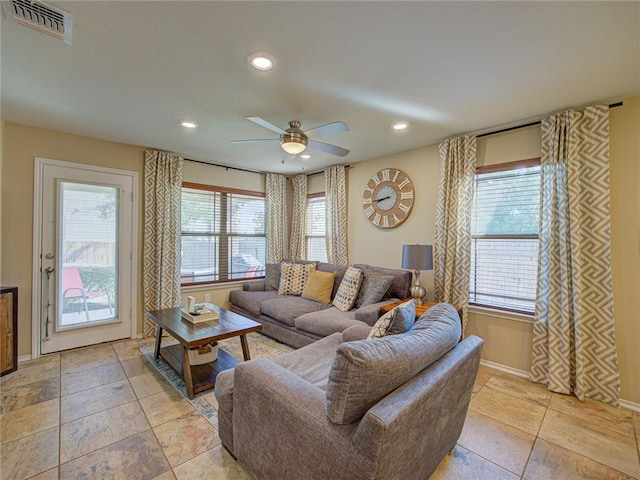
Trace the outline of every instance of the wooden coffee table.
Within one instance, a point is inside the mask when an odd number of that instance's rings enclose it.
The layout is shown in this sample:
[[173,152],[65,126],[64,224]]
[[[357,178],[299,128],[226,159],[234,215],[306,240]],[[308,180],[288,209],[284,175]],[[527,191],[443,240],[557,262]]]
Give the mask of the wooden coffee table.
[[[180,376],[184,380],[189,398],[193,398],[194,394],[214,387],[216,378],[219,372],[233,367],[240,362],[223,350],[218,348],[218,356],[215,361],[200,365],[190,365],[188,349],[212,343],[239,335],[241,342],[244,360],[250,360],[250,354],[246,334],[262,330],[261,324],[219,307],[215,307],[220,313],[218,320],[194,324],[182,318],[180,307],[148,311],[146,316],[158,326],[154,355],[157,360],[161,354],[164,359]],[[168,332],[180,343],[164,347],[161,347],[163,329]]]

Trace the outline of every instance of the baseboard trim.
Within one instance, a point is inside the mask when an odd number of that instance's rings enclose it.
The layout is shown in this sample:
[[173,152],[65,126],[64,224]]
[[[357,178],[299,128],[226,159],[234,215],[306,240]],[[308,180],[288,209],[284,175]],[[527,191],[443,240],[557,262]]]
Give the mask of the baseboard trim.
[[[481,360],[479,364],[501,371],[512,374],[516,376],[524,378],[529,379],[529,372],[524,371],[520,370],[507,366],[493,362],[485,360]],[[640,412],[640,404],[625,400],[621,399],[619,401],[619,406],[633,411]]]
[[26,362],[32,360],[32,356],[30,355],[24,355],[18,357],[18,364]]

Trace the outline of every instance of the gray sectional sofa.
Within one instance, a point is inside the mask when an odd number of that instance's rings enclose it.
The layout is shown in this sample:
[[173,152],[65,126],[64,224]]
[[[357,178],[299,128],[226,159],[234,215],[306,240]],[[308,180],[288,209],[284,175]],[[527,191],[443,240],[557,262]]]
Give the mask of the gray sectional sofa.
[[456,443],[462,431],[481,355],[482,339],[471,335],[458,344],[461,331],[459,318],[454,306],[441,303],[428,310],[407,333],[365,340],[370,328],[363,324],[353,326],[341,333],[334,333],[312,344],[271,360],[255,359],[220,373],[216,379],[215,394],[219,404],[218,413],[219,434],[223,444],[256,478],[269,480],[328,479],[336,480],[381,479],[423,480],[429,477]]
[[[345,312],[339,310],[330,304],[324,304],[298,296],[279,295],[277,288],[278,279],[273,280],[267,272],[267,279],[247,282],[243,285],[243,290],[231,291],[229,296],[230,310],[255,320],[263,325],[262,333],[296,348],[302,347],[334,333],[340,333],[351,326],[358,325],[372,326],[379,317],[379,310],[382,305],[410,297],[412,275],[410,271],[355,264],[356,268],[393,276],[393,282],[383,297],[382,301]],[[336,272],[331,298],[335,297],[347,267],[318,262],[315,269],[325,272]]]

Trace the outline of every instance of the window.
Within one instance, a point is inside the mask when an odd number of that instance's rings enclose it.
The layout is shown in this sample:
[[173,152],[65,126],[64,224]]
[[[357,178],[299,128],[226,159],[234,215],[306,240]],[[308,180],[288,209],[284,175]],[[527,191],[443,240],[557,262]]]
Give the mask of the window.
[[265,205],[264,194],[189,183],[183,183],[181,211],[182,248],[181,267],[181,285],[218,282],[264,276],[266,251],[265,222]]
[[306,214],[306,232],[305,236],[306,242],[306,259],[323,262],[327,262],[325,224],[325,198],[324,193],[308,195]]
[[540,169],[539,158],[519,162],[478,168],[475,178],[474,200],[472,210],[471,232],[472,236],[469,304],[530,313],[534,312],[536,291],[539,223]]

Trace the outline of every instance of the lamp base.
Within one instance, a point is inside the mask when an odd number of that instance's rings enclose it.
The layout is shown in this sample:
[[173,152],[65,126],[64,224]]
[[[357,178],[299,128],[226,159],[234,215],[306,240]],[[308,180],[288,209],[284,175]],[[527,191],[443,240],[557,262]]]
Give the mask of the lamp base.
[[416,305],[423,305],[423,298],[426,294],[426,290],[421,286],[420,279],[420,272],[418,269],[414,272],[415,276],[415,284],[411,287],[410,291],[411,295],[414,300]]

